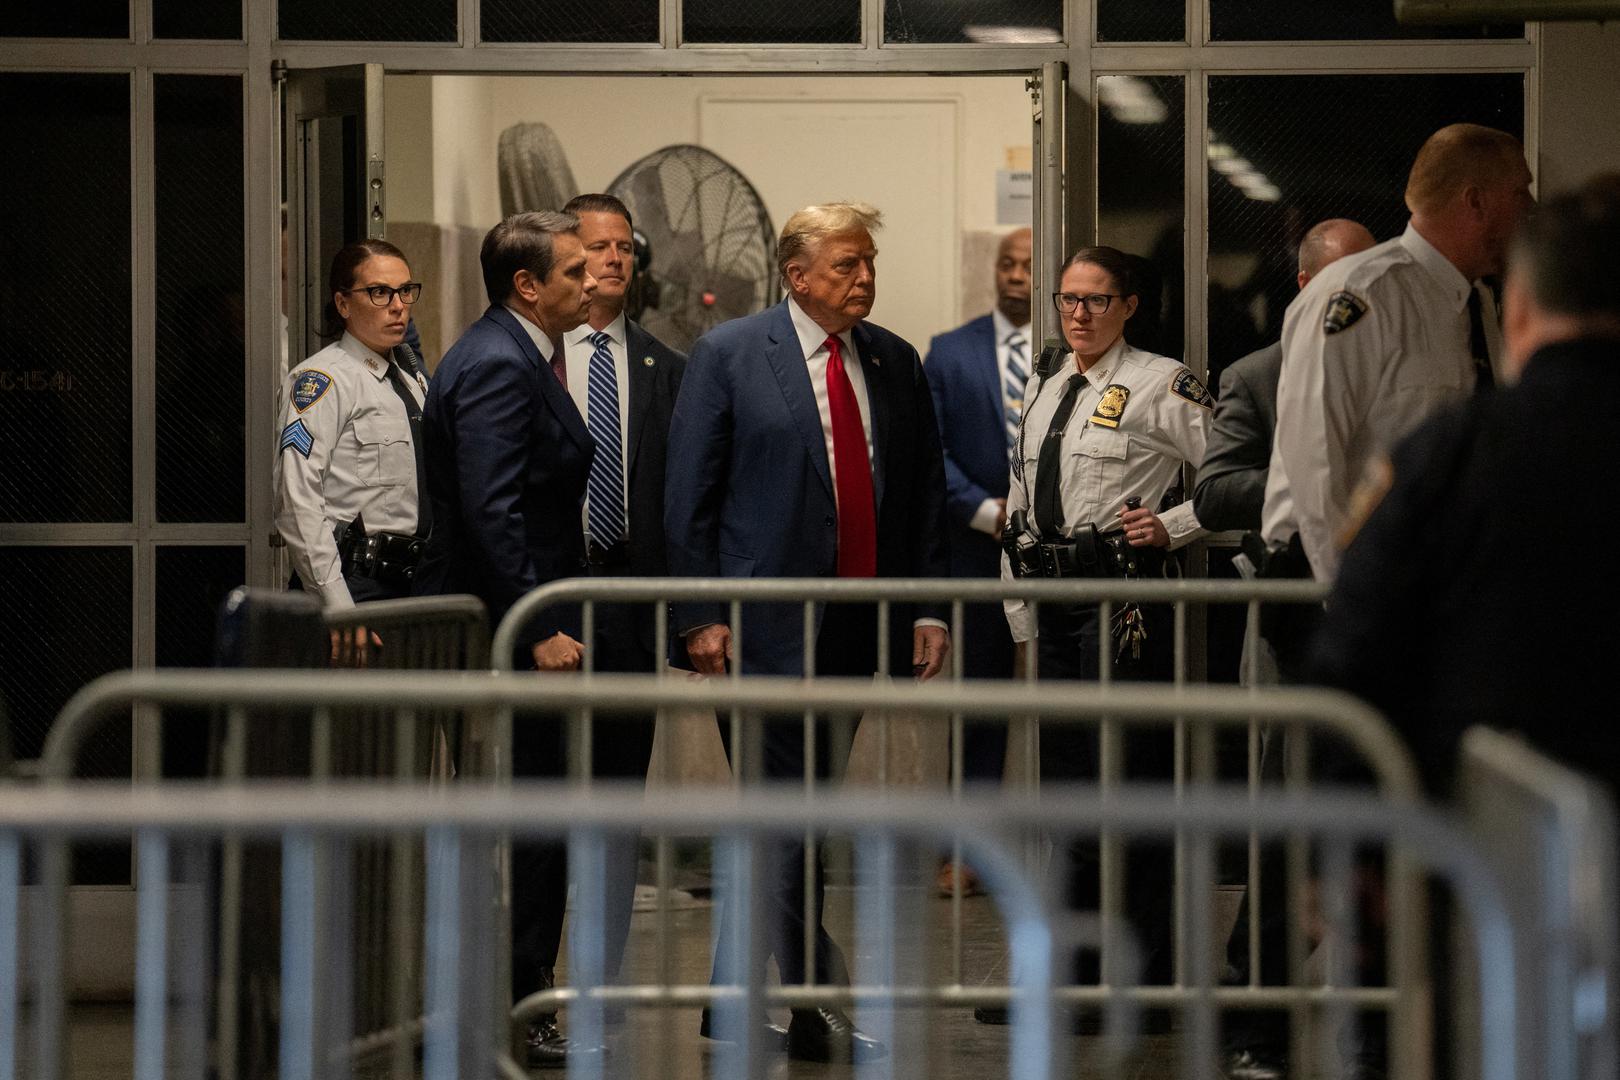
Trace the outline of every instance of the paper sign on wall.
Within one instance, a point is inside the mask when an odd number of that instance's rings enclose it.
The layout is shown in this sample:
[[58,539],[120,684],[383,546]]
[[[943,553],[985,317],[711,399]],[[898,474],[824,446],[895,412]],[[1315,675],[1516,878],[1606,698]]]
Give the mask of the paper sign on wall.
[[1032,170],[997,170],[996,190],[997,222],[998,226],[1024,226],[1032,224]]

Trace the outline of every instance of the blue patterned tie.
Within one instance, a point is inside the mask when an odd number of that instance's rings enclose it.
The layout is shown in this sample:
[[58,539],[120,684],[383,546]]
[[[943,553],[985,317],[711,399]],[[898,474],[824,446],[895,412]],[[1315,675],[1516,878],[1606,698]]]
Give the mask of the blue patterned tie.
[[589,338],[594,347],[589,363],[588,378],[588,429],[596,444],[588,479],[588,525],[593,541],[603,549],[609,548],[623,536],[625,527],[618,386],[608,335],[595,331]]
[[1009,334],[1005,342],[1008,350],[1006,374],[1003,390],[1007,444],[1010,453],[1015,444],[1023,405],[1023,398],[1029,372],[1024,354],[1026,343],[1022,335],[1016,330]]

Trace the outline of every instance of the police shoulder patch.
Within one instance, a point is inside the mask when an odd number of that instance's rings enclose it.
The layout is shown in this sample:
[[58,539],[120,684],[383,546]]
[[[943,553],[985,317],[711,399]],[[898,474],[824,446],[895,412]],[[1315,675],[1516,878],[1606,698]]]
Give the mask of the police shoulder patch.
[[1332,335],[1347,329],[1358,321],[1367,311],[1367,302],[1347,291],[1338,291],[1330,298],[1323,319],[1323,329],[1325,334]]
[[307,459],[313,447],[313,437],[301,419],[296,419],[285,427],[279,442],[278,451],[291,448],[297,451]]
[[333,381],[328,374],[317,370],[306,370],[295,376],[292,400],[295,409],[301,413],[305,411],[322,397]]
[[1214,408],[1214,399],[1202,382],[1189,370],[1183,367],[1178,370],[1172,378],[1169,387],[1172,393],[1193,403],[1208,408]]

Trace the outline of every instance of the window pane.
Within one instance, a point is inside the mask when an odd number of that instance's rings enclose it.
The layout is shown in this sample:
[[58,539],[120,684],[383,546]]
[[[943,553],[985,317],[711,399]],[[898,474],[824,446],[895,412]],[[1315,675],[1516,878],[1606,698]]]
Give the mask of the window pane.
[[[132,550],[127,547],[12,547],[2,548],[6,572],[0,575],[0,640],[7,642],[6,663],[0,665],[0,694],[10,715],[13,754],[19,758],[38,758],[51,723],[67,700],[84,685],[100,675],[132,666]],[[105,777],[130,775],[128,725],[110,721],[87,742],[79,758],[84,774]]]
[[1420,144],[1440,126],[1468,120],[1522,135],[1524,80],[1519,74],[1215,76],[1209,82],[1209,345],[1212,383],[1227,363],[1280,338],[1283,311],[1297,292],[1297,246],[1305,231],[1320,220],[1340,216],[1360,221],[1381,241],[1400,234],[1408,217],[1403,198],[1406,177]]
[[156,204],[156,498],[160,521],[239,522],[245,520],[244,295],[244,186],[241,78],[234,76],[158,75],[154,81]]
[[480,11],[480,32],[485,42],[657,42],[659,38],[659,0],[561,0],[548,4],[538,4],[531,0],[483,0]]
[[1185,5],[1183,0],[1096,0],[1096,40],[1102,42],[1180,42],[1186,40],[1185,23]]
[[1336,0],[1332,3],[1300,3],[1296,0],[1210,0],[1211,40],[1222,41],[1423,39],[1483,38],[1523,38],[1523,24],[1461,26],[1405,26],[1395,20],[1391,0]]
[[6,5],[4,35],[18,37],[107,38],[123,39],[130,37],[128,0],[52,0],[52,2],[26,2]]
[[861,39],[861,0],[802,0],[796,3],[759,3],[755,0],[683,0],[683,41],[695,43],[858,43]]
[[240,0],[153,0],[152,19],[154,37],[162,39],[214,39],[237,40],[242,38],[242,9]]
[[0,324],[6,328],[7,347],[0,359],[0,520],[11,522],[129,521],[131,517],[131,324],[129,79],[123,75],[0,74],[0,144],[14,149],[0,173],[0,206],[6,206],[6,226],[0,229]]
[[1062,0],[969,0],[948,4],[917,4],[901,0],[884,0],[884,40],[893,43],[941,43],[970,42],[988,44],[1050,43],[1062,41]]
[[279,0],[279,37],[287,40],[378,41],[456,41],[456,0],[344,0],[340,4],[326,0]]
[[[242,583],[245,575],[245,553],[241,546],[198,547],[168,546],[156,549],[156,662],[159,667],[211,667],[214,662],[217,615],[221,602],[230,591]],[[210,710],[166,709],[162,755],[165,777],[199,777],[205,775],[208,758]]]
[[1140,307],[1126,327],[1126,339],[1131,345],[1180,359],[1184,356],[1184,233],[1185,227],[1184,76],[1108,76],[1097,78],[1098,198],[1098,242],[1140,257]]

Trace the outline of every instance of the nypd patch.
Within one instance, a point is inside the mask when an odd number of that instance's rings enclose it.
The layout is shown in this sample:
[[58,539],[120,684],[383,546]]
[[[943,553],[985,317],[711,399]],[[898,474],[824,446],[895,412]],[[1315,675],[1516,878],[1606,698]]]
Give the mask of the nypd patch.
[[300,373],[295,377],[292,401],[296,410],[301,413],[306,410],[322,397],[331,384],[331,377],[326,373],[316,370],[308,370]]
[[1172,393],[1193,403],[1208,408],[1214,408],[1214,399],[1202,382],[1188,369],[1182,368],[1173,376],[1169,388]]
[[1331,297],[1324,313],[1323,328],[1325,334],[1332,335],[1347,329],[1355,323],[1365,314],[1367,307],[1366,302],[1348,291],[1338,291]]
[[296,419],[285,427],[279,442],[278,452],[290,448],[297,451],[307,459],[313,447],[313,437],[301,419]]

